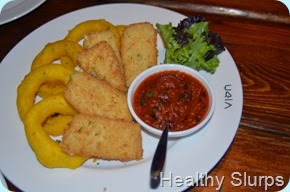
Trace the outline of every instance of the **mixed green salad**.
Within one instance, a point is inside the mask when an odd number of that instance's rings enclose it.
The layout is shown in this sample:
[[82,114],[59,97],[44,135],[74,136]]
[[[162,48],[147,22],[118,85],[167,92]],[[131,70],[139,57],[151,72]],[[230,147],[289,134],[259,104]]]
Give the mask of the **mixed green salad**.
[[195,16],[193,17],[189,17],[182,20],[175,28],[171,23],[167,24],[161,24],[157,23],[156,26],[160,33],[163,40],[165,44],[166,50],[164,63],[177,63],[182,64],[188,66],[197,70],[204,70],[214,74],[220,62],[217,56],[219,54],[225,50],[224,45],[219,34],[214,33],[209,30],[208,23],[204,17],[200,16]]

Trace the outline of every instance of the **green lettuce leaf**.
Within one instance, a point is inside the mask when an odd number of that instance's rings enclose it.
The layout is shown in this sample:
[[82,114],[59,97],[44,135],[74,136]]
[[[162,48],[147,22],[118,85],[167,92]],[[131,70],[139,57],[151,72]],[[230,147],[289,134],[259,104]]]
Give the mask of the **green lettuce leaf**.
[[197,70],[205,70],[211,73],[214,73],[219,65],[220,62],[217,56],[215,55],[209,59],[210,60],[205,59],[205,55],[210,51],[215,53],[215,46],[208,43],[206,39],[208,31],[208,22],[201,22],[193,24],[187,28],[186,33],[188,43],[182,46],[176,41],[175,37],[176,33],[171,23],[162,25],[160,24],[155,24],[160,33],[164,42],[166,49],[165,58],[164,63],[176,63],[188,66]]

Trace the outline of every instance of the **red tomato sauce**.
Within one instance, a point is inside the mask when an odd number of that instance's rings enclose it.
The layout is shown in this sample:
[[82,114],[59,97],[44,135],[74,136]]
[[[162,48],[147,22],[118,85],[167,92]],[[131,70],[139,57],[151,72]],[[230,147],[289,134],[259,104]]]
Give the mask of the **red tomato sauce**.
[[209,107],[209,96],[206,89],[199,80],[184,72],[176,70],[168,70],[166,71],[158,72],[147,77],[137,88],[133,96],[133,107],[137,115],[141,119],[147,124],[161,130],[163,129],[168,120],[170,123],[170,131],[178,131],[185,130],[199,124],[207,112]]

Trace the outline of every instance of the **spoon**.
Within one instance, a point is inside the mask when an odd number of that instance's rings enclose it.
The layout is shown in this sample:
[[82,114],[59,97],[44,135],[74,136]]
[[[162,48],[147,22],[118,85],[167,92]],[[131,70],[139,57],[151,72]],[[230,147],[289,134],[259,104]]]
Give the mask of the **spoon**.
[[150,177],[151,175],[150,183],[151,181],[151,188],[155,189],[156,188],[159,186],[160,180],[160,174],[163,169],[165,162],[166,155],[167,149],[168,132],[169,126],[169,122],[167,122],[161,136],[156,149],[151,166]]

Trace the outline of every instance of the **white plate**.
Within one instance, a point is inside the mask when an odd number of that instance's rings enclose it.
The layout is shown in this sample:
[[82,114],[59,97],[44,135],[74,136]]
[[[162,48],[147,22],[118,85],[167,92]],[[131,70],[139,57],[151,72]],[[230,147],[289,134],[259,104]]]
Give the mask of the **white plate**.
[[[16,19],[23,16],[32,11],[46,1],[44,0],[13,0],[15,1],[11,1],[4,5],[4,6],[0,14],[0,25],[6,23],[7,23]],[[8,1],[10,0],[3,0],[3,2]],[[2,5],[3,6],[1,2],[0,5]]]
[[[34,31],[17,44],[4,59],[0,66],[0,87],[1,91],[0,110],[1,133],[0,138],[0,167],[3,172],[13,183],[24,191],[34,192],[68,191],[150,191],[149,180],[149,171],[153,154],[157,145],[158,139],[142,131],[144,152],[144,157],[142,161],[123,163],[112,161],[88,161],[81,167],[75,170],[63,169],[49,169],[44,167],[37,161],[33,152],[26,141],[23,125],[18,116],[17,109],[15,104],[17,87],[25,75],[29,72],[32,60],[36,55],[46,44],[63,38],[69,30],[79,23],[86,20],[103,18],[114,24],[127,24],[138,22],[149,21],[155,25],[157,22],[163,24],[171,22],[175,25],[186,16],[161,8],[136,4],[107,4],[79,10],[62,16],[51,21]],[[216,109],[209,123],[199,132],[189,137],[169,142],[169,146],[164,176],[174,178],[178,176],[184,179],[187,177],[197,179],[196,175],[209,172],[219,161],[230,146],[238,128],[241,116],[243,100],[242,84],[236,65],[229,52],[225,51],[219,56],[221,63],[216,73],[212,75],[201,72],[212,84],[216,93]],[[186,189],[186,185],[179,187],[166,181],[159,187],[159,191],[178,191]],[[164,49],[159,36],[158,40],[159,62],[163,62],[164,54]]]

